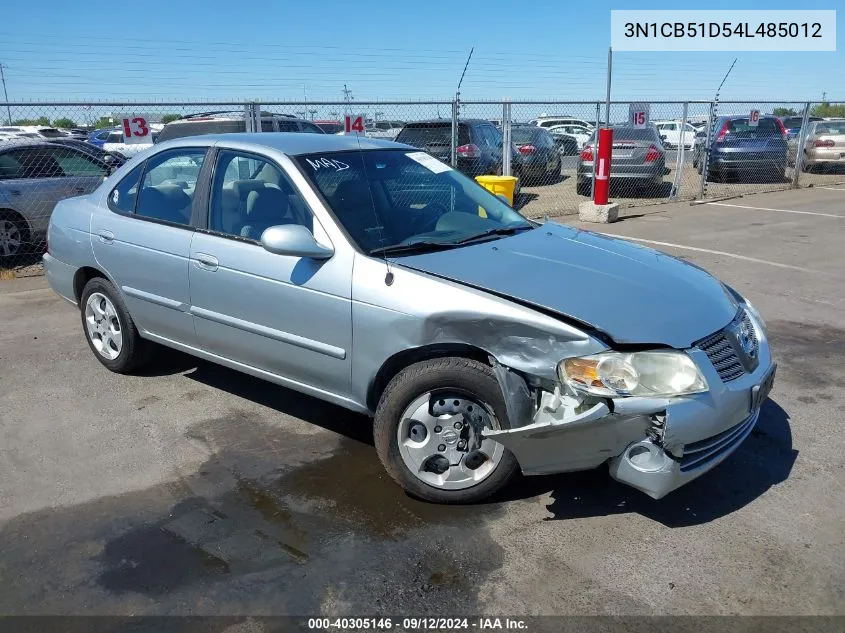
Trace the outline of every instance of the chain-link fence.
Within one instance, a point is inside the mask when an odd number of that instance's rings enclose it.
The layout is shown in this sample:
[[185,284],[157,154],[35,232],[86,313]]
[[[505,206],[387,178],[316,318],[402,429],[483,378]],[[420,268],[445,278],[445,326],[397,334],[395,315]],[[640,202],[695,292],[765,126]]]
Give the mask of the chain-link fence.
[[[580,202],[588,199],[592,191],[596,128],[609,122],[615,129],[610,175],[612,199],[624,208],[675,200],[711,199],[796,187],[845,183],[845,121],[845,104],[810,102],[722,102],[696,101],[652,102],[647,105],[649,125],[639,130],[628,124],[631,108],[628,102],[595,102],[527,101],[303,102],[236,102],[190,103],[0,103],[0,268],[37,263],[43,251],[49,217],[57,201],[93,191],[108,173],[158,140],[193,134],[250,130],[266,132],[313,131],[343,133],[345,115],[362,116],[365,136],[397,140],[420,147],[471,176],[482,174],[511,174],[519,177],[519,188],[513,204],[527,217],[558,216],[576,213]],[[510,152],[503,147],[502,138],[511,140]]]

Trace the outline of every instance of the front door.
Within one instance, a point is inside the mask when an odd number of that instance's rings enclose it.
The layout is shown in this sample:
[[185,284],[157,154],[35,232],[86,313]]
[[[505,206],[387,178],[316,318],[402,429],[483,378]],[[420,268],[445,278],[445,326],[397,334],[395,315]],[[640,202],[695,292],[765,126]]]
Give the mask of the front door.
[[194,234],[191,221],[195,189],[208,148],[179,148],[158,153],[124,177],[108,195],[107,201],[110,211],[92,214],[91,236],[95,258],[117,284],[137,325],[150,336],[195,346],[196,338],[190,313],[189,270],[190,245]]
[[327,261],[274,254],[265,250],[259,241],[264,230],[271,226],[296,223],[306,226],[323,243],[329,246],[328,237],[282,169],[269,158],[240,151],[221,149],[218,154],[210,194],[207,230],[198,230],[191,246],[190,280],[192,309],[200,348],[216,355],[267,372],[304,391],[348,394],[350,381],[351,329],[351,255],[337,254]]

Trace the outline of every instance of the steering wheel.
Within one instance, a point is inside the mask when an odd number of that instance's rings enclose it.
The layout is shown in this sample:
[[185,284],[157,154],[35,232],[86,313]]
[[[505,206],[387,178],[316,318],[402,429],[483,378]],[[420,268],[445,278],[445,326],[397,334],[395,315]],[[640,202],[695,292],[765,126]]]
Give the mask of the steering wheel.
[[438,220],[449,211],[444,206],[438,203],[429,203],[423,209],[419,209],[417,215],[410,221],[410,237],[435,230]]

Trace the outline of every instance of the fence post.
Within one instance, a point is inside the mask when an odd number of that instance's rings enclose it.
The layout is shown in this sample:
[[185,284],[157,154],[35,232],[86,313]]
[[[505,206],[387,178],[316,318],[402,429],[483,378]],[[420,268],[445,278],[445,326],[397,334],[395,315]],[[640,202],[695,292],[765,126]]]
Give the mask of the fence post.
[[685,136],[686,132],[685,127],[687,123],[688,115],[688,102],[684,102],[683,106],[682,117],[680,128],[679,141],[676,158],[676,172],[675,177],[670,195],[670,200],[677,200],[678,192],[682,182],[685,154]]
[[714,122],[716,102],[711,102],[708,115],[707,128],[707,132],[701,158],[699,160],[699,166],[702,168],[700,182],[699,196],[702,200],[706,195],[706,191],[711,138],[712,138],[712,130]]
[[807,137],[807,127],[809,123],[810,102],[806,102],[803,113],[801,127],[798,134],[796,155],[792,180],[792,188],[799,188],[800,185],[799,180],[801,172],[803,168],[803,159],[804,147]]
[[457,98],[452,101],[451,130],[451,146],[450,159],[451,165],[455,168],[457,168],[457,158],[458,136],[458,103]]
[[591,200],[595,200],[596,170],[598,147],[598,131],[601,126],[601,103],[597,101],[596,106],[595,135],[595,141],[593,149],[593,165],[591,183],[591,191],[590,196]]
[[246,102],[244,106],[245,131],[254,133],[262,131],[261,126],[260,105],[256,102]]
[[502,129],[503,133],[502,144],[502,174],[505,176],[512,176],[511,153],[510,149],[512,132],[511,123],[511,107],[509,101],[503,101],[502,112]]

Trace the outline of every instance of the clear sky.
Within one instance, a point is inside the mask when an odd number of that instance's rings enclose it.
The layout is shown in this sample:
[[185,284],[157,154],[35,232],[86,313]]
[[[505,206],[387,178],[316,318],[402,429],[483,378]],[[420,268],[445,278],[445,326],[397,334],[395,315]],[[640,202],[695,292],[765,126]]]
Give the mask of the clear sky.
[[[356,100],[379,99],[451,98],[470,48],[476,47],[462,89],[462,98],[510,98],[603,99],[611,8],[696,8],[672,2],[589,2],[489,0],[424,1],[326,0],[311,2],[280,0],[259,3],[210,0],[187,2],[152,0],[127,3],[97,0],[83,2],[3,0],[0,16],[0,63],[4,63],[10,101],[41,100],[218,99],[341,100],[345,83]],[[820,99],[825,91],[828,97],[845,99],[845,41],[840,27],[838,53],[617,53],[614,58],[613,97],[620,99],[710,99],[734,57],[740,58],[721,95],[727,99]],[[711,0],[699,8],[796,9],[799,3],[776,0],[742,3]],[[842,2],[819,0],[806,8],[837,9]]]

